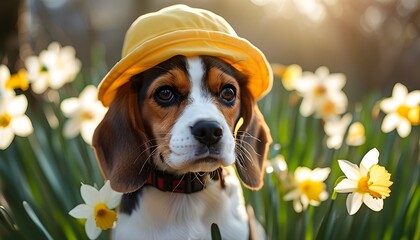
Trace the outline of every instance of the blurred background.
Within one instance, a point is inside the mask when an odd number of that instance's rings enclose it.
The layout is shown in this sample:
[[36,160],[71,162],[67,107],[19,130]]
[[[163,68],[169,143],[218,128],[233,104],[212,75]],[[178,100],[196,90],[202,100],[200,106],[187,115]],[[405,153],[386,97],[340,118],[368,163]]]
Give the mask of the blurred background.
[[[63,133],[67,119],[60,106],[66,98],[77,96],[88,84],[97,84],[120,58],[125,32],[138,16],[178,3],[208,9],[224,17],[242,38],[246,38],[264,52],[269,62],[286,65],[297,64],[305,71],[313,72],[321,66],[327,66],[331,73],[344,73],[348,80],[343,90],[350,101],[349,113],[353,114],[353,121],[362,124],[360,133],[367,141],[358,148],[344,143],[339,149],[332,149],[324,144],[331,137],[322,131],[324,121],[311,117],[304,117],[298,112],[301,100],[295,91],[286,91],[277,76],[272,92],[259,103],[272,133],[274,143],[271,148],[264,188],[258,192],[245,191],[245,200],[254,207],[256,215],[272,239],[339,239],[420,239],[419,223],[420,195],[418,184],[420,177],[420,128],[412,121],[412,132],[408,138],[399,137],[396,131],[381,133],[381,123],[385,116],[380,111],[378,102],[390,95],[394,84],[399,82],[407,86],[409,92],[420,89],[420,0],[187,0],[183,1],[161,0],[0,0],[0,64],[6,64],[12,74],[25,67],[23,62],[31,55],[37,55],[54,41],[64,46],[73,46],[82,64],[81,72],[72,83],[58,90],[49,89],[43,94],[17,89],[16,93],[28,99],[27,114],[33,124],[33,133],[26,137],[16,137],[7,149],[0,151],[0,239],[86,239],[83,221],[71,218],[68,213],[73,207],[82,202],[80,195],[80,182],[102,186],[103,179],[91,147],[82,137],[67,138]],[[332,168],[326,184],[331,195],[335,180],[342,174],[336,159],[347,159],[357,164],[371,148],[379,148],[381,162],[392,175],[392,193],[383,210],[379,214],[363,207],[357,216],[348,216],[345,207],[345,196],[338,197],[334,206],[331,199],[317,208],[310,207],[307,211],[296,213],[291,202],[282,200],[289,186],[285,179],[299,166]],[[271,174],[277,165],[281,174]],[[108,231],[99,239],[110,239]],[[343,139],[349,126],[342,129]],[[276,164],[277,159],[283,159],[283,165]],[[417,114],[420,107],[412,108]]]
[[[24,58],[32,54],[37,54],[52,41],[59,41],[63,46],[70,45],[76,48],[77,56],[82,62],[84,74],[88,76],[94,84],[98,84],[107,71],[119,60],[125,32],[133,21],[142,14],[160,9],[173,4],[181,3],[210,10],[224,17],[233,27],[240,36],[246,38],[263,51],[270,62],[275,62],[287,65],[295,63],[301,65],[304,70],[314,71],[320,66],[325,65],[333,72],[345,73],[348,81],[345,90],[348,94],[350,102],[358,100],[369,90],[376,89],[389,94],[395,82],[400,82],[407,86],[410,91],[420,88],[420,0],[270,0],[189,0],[182,1],[160,0],[20,0],[1,0],[0,5],[0,60],[8,65],[12,72],[22,67]],[[93,72],[92,64],[97,68]]]

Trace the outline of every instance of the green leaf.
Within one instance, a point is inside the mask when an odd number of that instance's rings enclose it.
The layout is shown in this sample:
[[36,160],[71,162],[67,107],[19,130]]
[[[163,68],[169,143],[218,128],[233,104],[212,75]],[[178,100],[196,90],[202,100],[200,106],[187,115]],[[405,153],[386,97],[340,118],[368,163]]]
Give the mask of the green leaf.
[[30,206],[26,201],[23,201],[23,205],[28,215],[37,226],[44,234],[48,240],[53,240],[53,239],[41,222],[36,214]]
[[212,223],[211,228],[211,234],[212,240],[222,240],[221,234],[218,226],[216,223]]
[[0,206],[0,221],[2,222],[13,231],[18,231],[18,228],[16,224],[13,219],[8,212],[3,206]]

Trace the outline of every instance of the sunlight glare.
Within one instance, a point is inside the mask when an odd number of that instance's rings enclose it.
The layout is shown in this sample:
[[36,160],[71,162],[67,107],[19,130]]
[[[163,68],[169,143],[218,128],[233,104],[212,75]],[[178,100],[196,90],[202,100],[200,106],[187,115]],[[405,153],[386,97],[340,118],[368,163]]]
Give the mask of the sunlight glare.
[[326,14],[324,6],[321,4],[316,0],[294,0],[294,3],[298,10],[312,20],[316,22],[320,22],[324,19]]

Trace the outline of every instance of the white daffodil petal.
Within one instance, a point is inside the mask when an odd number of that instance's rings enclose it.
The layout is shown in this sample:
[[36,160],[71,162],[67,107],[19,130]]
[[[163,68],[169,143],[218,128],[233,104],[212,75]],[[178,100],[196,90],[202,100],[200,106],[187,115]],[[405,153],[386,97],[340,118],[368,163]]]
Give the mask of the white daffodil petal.
[[340,168],[346,176],[348,179],[355,180],[359,180],[360,176],[360,173],[359,168],[357,165],[350,162],[346,160],[338,160],[338,161]]
[[110,209],[114,209],[115,208],[120,204],[121,200],[123,194],[118,192],[112,191],[111,195],[107,203],[107,207]]
[[379,211],[383,209],[383,199],[377,199],[373,198],[370,194],[364,194],[363,199],[363,201],[366,205],[367,206],[374,211]]
[[96,226],[96,223],[94,218],[93,216],[90,218],[88,218],[85,224],[85,230],[87,235],[89,239],[94,239],[98,238],[98,237],[102,231],[101,229]]
[[379,152],[376,148],[373,148],[367,153],[365,155],[362,159],[360,165],[364,167],[367,170],[369,170],[373,165],[378,164]]
[[35,93],[40,94],[44,93],[48,87],[48,85],[49,79],[48,81],[49,76],[45,74],[42,74],[38,76],[31,85],[31,88]]
[[10,145],[13,140],[15,135],[11,127],[6,127],[8,128],[0,128],[0,149],[2,150],[6,149]]
[[328,68],[325,66],[320,66],[320,68],[319,66],[315,72],[315,74],[318,78],[322,79],[328,76],[330,72]]
[[327,167],[328,168],[316,168],[313,170],[312,171],[310,178],[312,181],[319,182],[324,182],[328,177],[331,171],[331,169]]
[[389,113],[389,114],[385,116],[381,126],[381,130],[385,133],[387,133],[393,130],[399,125],[401,118],[397,113]]
[[102,188],[99,191],[100,202],[107,203],[111,195],[112,190],[110,186],[110,182],[108,179],[104,184]]
[[340,135],[335,133],[337,133],[337,129],[340,125],[339,121],[337,120],[333,120],[325,122],[324,126],[324,130],[325,132],[328,136],[331,136]]
[[303,207],[299,200],[294,200],[293,202],[293,206],[294,210],[298,213],[302,212],[303,208]]
[[302,204],[303,210],[306,210],[309,205],[309,201],[308,197],[304,194],[303,193],[300,197],[300,200]]
[[400,123],[397,127],[397,131],[400,136],[400,137],[404,138],[408,136],[410,133],[412,128],[411,124],[408,120],[404,119],[405,120],[400,121]]
[[86,219],[94,215],[94,211],[93,207],[85,204],[79,204],[79,205],[72,209],[69,213],[72,217],[80,219]]
[[63,100],[60,106],[61,111],[63,112],[64,116],[68,117],[68,118],[73,116],[79,109],[80,108],[80,104],[78,99],[74,97],[73,97],[71,98],[70,98]]
[[353,215],[354,214],[359,210],[363,202],[363,195],[356,192],[354,193],[349,194],[346,200],[346,205],[349,215]]
[[33,132],[33,128],[32,124],[30,120],[26,115],[21,115],[23,116],[16,117],[10,122],[11,126],[16,135],[23,137],[27,137],[28,136]]
[[324,201],[328,199],[329,195],[327,191],[323,191],[319,196],[320,201]]
[[407,87],[400,83],[396,83],[393,89],[392,96],[392,98],[396,100],[403,101],[406,97],[408,93]]
[[295,179],[299,182],[301,182],[305,180],[309,179],[310,176],[312,172],[312,170],[306,167],[297,167],[294,173],[294,175]]
[[343,141],[343,137],[339,135],[334,135],[336,136],[332,136],[327,138],[327,142],[326,143],[328,148],[331,149],[339,149],[341,146]]
[[417,107],[420,103],[420,90],[416,90],[411,92],[410,92],[407,97],[406,102],[407,106],[412,107]]
[[17,116],[19,116],[25,113],[26,110],[28,105],[28,102],[24,94],[12,98],[8,101],[7,110],[7,111],[12,117]]
[[300,113],[303,115],[301,116],[307,117],[314,113],[315,109],[315,102],[313,98],[311,97],[307,97],[303,98],[300,108]]
[[92,144],[92,140],[94,132],[96,128],[99,123],[100,122],[95,122],[91,121],[89,122],[83,122],[80,127],[80,132],[85,142],[90,145]]
[[83,184],[82,183],[81,190],[81,195],[86,204],[93,206],[97,204],[100,201],[99,192],[97,189],[89,185]]
[[80,94],[79,98],[82,103],[83,104],[90,103],[97,99],[97,93],[98,91],[96,87],[92,85],[87,85]]
[[345,86],[346,82],[346,78],[344,74],[340,73],[333,73],[335,74],[330,74],[325,80],[326,82],[325,87],[330,91],[338,91],[342,89]]
[[390,98],[386,98],[380,102],[380,107],[385,113],[389,113],[393,112],[397,109],[399,105],[398,103],[393,100],[395,99]]
[[296,91],[303,95],[305,95],[309,92],[313,90],[314,88],[318,83],[317,77],[312,73],[310,72],[304,72],[301,78],[295,80],[295,87]]
[[49,71],[50,79],[49,86],[53,89],[60,89],[66,82],[66,76],[62,73],[64,72],[59,70],[61,69],[53,69]]
[[315,206],[319,206],[320,204],[320,202],[319,201],[311,200],[309,201],[309,205]]
[[4,88],[5,83],[9,80],[10,76],[10,71],[7,66],[2,64],[1,66],[0,64],[0,90],[3,86]]
[[347,179],[343,179],[338,183],[334,189],[336,192],[341,193],[347,193],[354,192],[357,190],[358,186],[358,181]]
[[288,201],[299,198],[299,197],[301,194],[299,190],[295,189],[291,191],[286,194],[283,198],[284,201]]
[[80,121],[77,119],[70,119],[65,122],[63,130],[63,135],[67,138],[73,138],[77,136],[79,134],[80,130]]

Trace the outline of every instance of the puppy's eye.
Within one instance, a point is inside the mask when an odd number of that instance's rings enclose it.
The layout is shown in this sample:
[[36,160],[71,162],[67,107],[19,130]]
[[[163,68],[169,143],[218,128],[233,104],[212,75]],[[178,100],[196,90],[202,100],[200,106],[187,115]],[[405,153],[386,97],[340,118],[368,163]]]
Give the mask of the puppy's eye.
[[231,106],[234,104],[236,97],[236,89],[233,85],[229,84],[227,84],[223,86],[219,94],[219,97],[220,101],[226,105]]
[[168,86],[162,86],[157,89],[154,96],[156,102],[161,105],[166,106],[172,105],[176,100],[175,95],[175,91],[172,87]]

